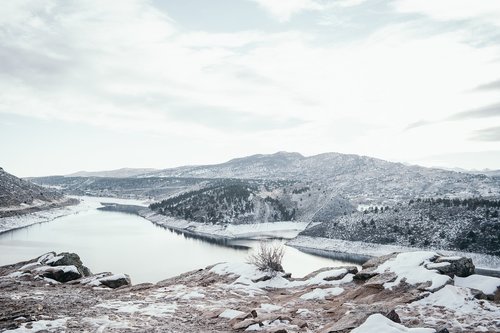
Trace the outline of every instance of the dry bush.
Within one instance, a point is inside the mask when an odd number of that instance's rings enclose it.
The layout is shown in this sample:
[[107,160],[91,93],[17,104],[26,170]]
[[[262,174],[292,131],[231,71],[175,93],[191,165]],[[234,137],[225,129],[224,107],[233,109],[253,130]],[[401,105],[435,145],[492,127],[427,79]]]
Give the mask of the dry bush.
[[251,264],[257,266],[259,270],[268,272],[274,275],[278,272],[284,272],[283,268],[281,264],[285,251],[283,245],[279,245],[273,244],[269,242],[261,241],[258,250],[254,253],[249,256],[248,261]]

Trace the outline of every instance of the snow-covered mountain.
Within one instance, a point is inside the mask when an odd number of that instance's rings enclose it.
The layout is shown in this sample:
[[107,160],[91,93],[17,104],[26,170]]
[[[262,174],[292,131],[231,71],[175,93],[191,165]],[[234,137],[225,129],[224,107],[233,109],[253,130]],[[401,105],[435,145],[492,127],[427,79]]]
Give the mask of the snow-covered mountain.
[[416,166],[408,166],[401,163],[390,162],[375,158],[350,154],[328,153],[306,157],[298,153],[279,152],[271,155],[255,155],[231,160],[221,164],[197,166],[187,166],[159,171],[146,174],[141,177],[189,177],[255,179],[270,179],[283,180],[310,181],[332,192],[352,198],[366,200],[372,198],[376,200],[396,198],[411,198],[417,196],[450,196],[463,197],[478,196],[495,197],[500,195],[500,179],[495,178],[480,174],[476,175]]

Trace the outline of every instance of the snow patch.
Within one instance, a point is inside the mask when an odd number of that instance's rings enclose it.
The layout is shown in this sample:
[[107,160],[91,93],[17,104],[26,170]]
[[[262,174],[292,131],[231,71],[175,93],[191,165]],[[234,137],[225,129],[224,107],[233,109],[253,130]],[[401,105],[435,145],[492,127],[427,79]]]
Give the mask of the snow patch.
[[225,309],[221,314],[220,313],[218,317],[222,318],[231,319],[232,319],[240,315],[243,315],[244,313],[244,312],[236,310],[230,309]]
[[331,296],[337,296],[341,294],[344,290],[344,289],[339,287],[336,287],[332,288],[328,288],[324,289],[320,288],[316,288],[312,291],[301,296],[300,297],[301,299],[306,300],[325,300],[326,297]]
[[432,285],[426,290],[435,290],[441,288],[452,280],[448,276],[439,274],[437,271],[428,269],[424,267],[432,262],[430,260],[438,256],[435,252],[420,251],[414,252],[400,253],[394,258],[388,260],[379,266],[374,272],[383,273],[387,271],[395,273],[398,276],[394,282],[388,282],[384,284],[385,289],[390,289],[400,284],[403,279],[408,283],[413,285],[423,283],[430,281]]
[[436,331],[434,329],[426,328],[408,328],[400,324],[394,322],[384,316],[380,314],[373,314],[359,327],[351,331],[351,333],[371,333],[375,332],[388,333],[433,333]]
[[4,331],[4,333],[8,333],[12,332],[19,333],[29,333],[42,331],[53,332],[59,331],[60,328],[65,328],[66,323],[68,319],[63,317],[62,319],[50,320],[42,320],[31,322],[33,328],[26,328],[26,323],[23,323],[18,329],[8,330]]
[[485,295],[493,295],[497,290],[500,286],[500,278],[486,276],[480,275],[473,275],[466,277],[462,278],[462,277],[455,276],[454,281],[455,286],[462,287],[470,288],[482,291]]

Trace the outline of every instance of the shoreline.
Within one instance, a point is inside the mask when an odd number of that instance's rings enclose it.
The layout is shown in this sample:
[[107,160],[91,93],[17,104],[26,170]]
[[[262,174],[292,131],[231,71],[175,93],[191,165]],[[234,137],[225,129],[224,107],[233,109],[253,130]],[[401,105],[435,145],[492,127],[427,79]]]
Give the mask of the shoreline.
[[221,240],[256,239],[267,239],[271,238],[292,239],[296,237],[308,224],[308,222],[270,222],[255,224],[238,224],[218,225],[206,224],[178,219],[159,214],[148,209],[142,209],[137,212],[138,215],[156,225],[170,229],[193,237],[204,238],[220,241]]
[[386,255],[395,252],[432,251],[438,252],[448,256],[460,256],[472,258],[476,266],[477,271],[493,276],[500,275],[500,257],[478,253],[464,252],[449,250],[416,248],[393,245],[389,245],[342,240],[318,237],[300,236],[299,236],[287,242],[286,244],[295,248],[320,255],[322,253],[330,255],[338,254],[336,255],[357,258],[371,258]]

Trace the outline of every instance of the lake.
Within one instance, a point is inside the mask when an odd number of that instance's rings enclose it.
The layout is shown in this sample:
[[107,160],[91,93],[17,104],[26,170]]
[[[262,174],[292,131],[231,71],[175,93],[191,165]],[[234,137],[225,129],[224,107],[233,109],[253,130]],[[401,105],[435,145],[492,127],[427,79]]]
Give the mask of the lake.
[[[115,273],[126,273],[130,275],[133,283],[156,282],[191,270],[198,269],[220,262],[245,262],[253,249],[259,246],[259,242],[254,240],[240,240],[228,241],[225,245],[186,236],[158,226],[139,216],[122,213],[101,211],[93,208],[78,213],[61,217],[49,222],[34,225],[0,234],[0,266],[30,259],[50,251],[61,252],[75,252],[80,256],[84,264],[94,273],[109,271]],[[301,277],[317,269],[328,266],[353,265],[348,262],[326,258],[302,252],[294,248],[286,246],[283,267],[295,277]],[[273,242],[285,242],[279,240]]]

